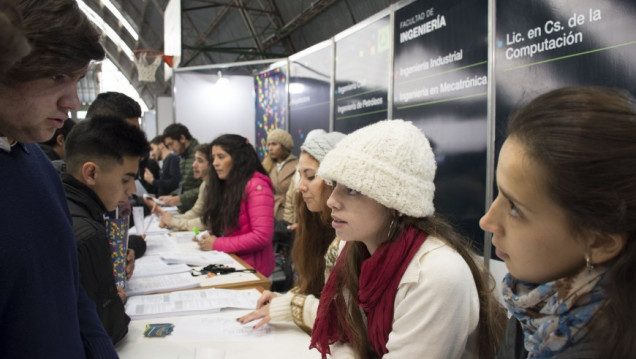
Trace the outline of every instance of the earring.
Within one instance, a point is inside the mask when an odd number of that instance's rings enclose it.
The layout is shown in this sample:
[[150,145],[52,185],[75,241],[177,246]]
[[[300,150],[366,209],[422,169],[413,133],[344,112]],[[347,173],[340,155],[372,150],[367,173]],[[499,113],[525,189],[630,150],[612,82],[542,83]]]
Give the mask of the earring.
[[586,264],[586,268],[588,273],[592,271],[594,269],[594,265],[590,262],[591,259],[589,254],[586,254],[585,256]]
[[395,223],[396,225],[395,217],[393,217],[389,227],[389,232],[388,230],[387,238],[390,240],[392,236],[395,229]]

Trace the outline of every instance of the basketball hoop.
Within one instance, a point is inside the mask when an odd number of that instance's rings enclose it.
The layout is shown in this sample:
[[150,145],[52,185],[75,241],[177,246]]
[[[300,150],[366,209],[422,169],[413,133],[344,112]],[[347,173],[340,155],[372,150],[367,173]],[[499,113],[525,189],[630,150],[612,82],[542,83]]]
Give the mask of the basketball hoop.
[[163,59],[161,51],[148,49],[132,50],[135,54],[134,62],[138,72],[139,81],[146,82],[156,82],[156,72],[161,63]]

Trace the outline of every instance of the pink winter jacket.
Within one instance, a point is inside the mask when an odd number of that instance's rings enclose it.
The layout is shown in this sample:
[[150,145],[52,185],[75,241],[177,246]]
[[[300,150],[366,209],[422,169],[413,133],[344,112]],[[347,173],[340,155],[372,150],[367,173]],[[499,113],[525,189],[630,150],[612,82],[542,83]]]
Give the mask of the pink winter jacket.
[[272,239],[274,231],[274,203],[273,186],[269,177],[256,171],[251,179],[246,183],[245,196],[241,203],[238,221],[238,228],[222,237],[218,237],[214,243],[213,250],[236,254],[243,260],[267,277],[271,275],[274,267],[274,257]]

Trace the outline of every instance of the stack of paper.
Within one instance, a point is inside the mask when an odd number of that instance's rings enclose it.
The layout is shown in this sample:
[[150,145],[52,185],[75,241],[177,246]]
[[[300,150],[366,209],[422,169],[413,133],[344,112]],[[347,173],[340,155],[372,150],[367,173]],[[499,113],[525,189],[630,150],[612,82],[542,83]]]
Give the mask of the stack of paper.
[[181,251],[179,247],[175,241],[170,238],[167,234],[156,234],[150,235],[150,234],[146,236],[146,241],[147,247],[146,251],[145,256],[160,256],[166,253],[176,253]]
[[175,251],[170,253],[164,253],[161,257],[166,263],[175,264],[181,263],[196,266],[203,266],[211,264],[223,264],[235,266],[237,264],[228,253],[213,251],[194,253],[180,253]]
[[127,314],[133,319],[165,317],[215,312],[219,311],[223,308],[256,309],[256,303],[261,294],[256,289],[244,290],[237,290],[219,289],[211,288],[213,289],[183,291],[161,294],[147,295],[130,297],[127,302],[126,307]]
[[199,287],[199,281],[189,273],[181,273],[175,274],[145,277],[137,277],[134,275],[127,283],[125,289],[126,293],[130,296],[163,292],[167,292],[177,290],[193,288]]
[[169,264],[164,261],[158,256],[146,256],[136,259],[135,263],[134,278],[143,277],[181,273],[190,272],[191,268],[185,264]]

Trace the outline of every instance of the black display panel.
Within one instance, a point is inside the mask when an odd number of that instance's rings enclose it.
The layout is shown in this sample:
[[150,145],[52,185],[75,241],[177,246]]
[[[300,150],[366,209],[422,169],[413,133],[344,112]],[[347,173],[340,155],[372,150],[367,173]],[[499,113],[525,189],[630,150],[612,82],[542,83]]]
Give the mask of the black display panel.
[[487,0],[446,1],[445,0],[414,2],[396,11],[394,27],[394,80],[393,117],[411,121],[427,135],[434,150],[438,166],[435,181],[436,189],[434,201],[437,213],[447,218],[461,231],[472,239],[479,251],[483,249],[484,235],[477,224],[485,209],[487,130],[487,69],[488,49]]
[[295,146],[293,153],[298,155],[300,146],[304,141],[308,132],[314,129],[322,129],[327,132],[329,131],[331,82],[333,67],[333,46],[329,45],[301,56],[294,56],[290,62],[289,109],[289,131],[294,140]]
[[504,140],[507,120],[512,111],[540,94],[559,87],[575,85],[599,85],[621,88],[636,93],[636,13],[636,3],[632,0],[563,0],[541,1],[519,0],[498,0],[497,4],[496,29],[496,133],[497,152]]
[[336,51],[334,124],[334,130],[345,133],[349,133],[367,125],[387,118],[388,106],[387,98],[389,78],[390,44],[390,16],[387,15],[336,41]]

